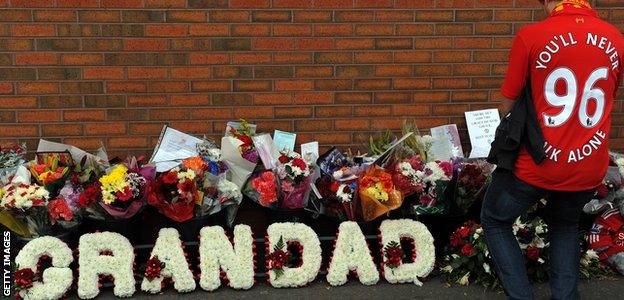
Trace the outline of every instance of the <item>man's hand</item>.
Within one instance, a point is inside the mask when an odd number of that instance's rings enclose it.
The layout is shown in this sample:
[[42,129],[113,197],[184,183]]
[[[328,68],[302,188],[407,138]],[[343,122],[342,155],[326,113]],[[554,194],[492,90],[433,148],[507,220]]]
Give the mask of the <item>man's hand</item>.
[[509,113],[513,107],[514,103],[514,101],[513,100],[505,99],[500,103],[499,108],[500,115],[503,116],[507,115],[508,111]]

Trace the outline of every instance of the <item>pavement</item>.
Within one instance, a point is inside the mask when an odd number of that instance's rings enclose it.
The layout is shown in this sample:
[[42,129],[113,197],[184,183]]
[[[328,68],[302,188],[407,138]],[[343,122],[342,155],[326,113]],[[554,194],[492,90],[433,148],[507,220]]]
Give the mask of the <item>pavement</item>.
[[[405,299],[505,299],[505,293],[487,290],[476,285],[468,286],[453,286],[449,287],[438,277],[432,279],[421,287],[411,284],[402,284],[392,285],[382,280],[375,286],[363,286],[354,277],[345,285],[338,287],[332,287],[321,278],[307,287],[292,289],[275,289],[265,283],[257,283],[252,289],[245,291],[237,291],[223,286],[215,292],[206,292],[200,289],[190,293],[184,294],[177,293],[170,288],[162,294],[156,295],[150,295],[138,291],[132,299],[182,299],[187,300],[198,299],[251,299],[255,300],[266,299],[294,299],[298,300],[315,299],[390,299],[394,300]],[[611,299],[620,299],[624,293],[624,277],[618,277],[613,279],[581,281],[580,285],[581,299],[594,299],[598,300]],[[535,293],[536,299],[549,299],[549,288],[548,284],[535,285]],[[96,299],[118,299],[112,293],[112,288],[104,288]],[[75,292],[71,292],[68,299],[78,299]]]

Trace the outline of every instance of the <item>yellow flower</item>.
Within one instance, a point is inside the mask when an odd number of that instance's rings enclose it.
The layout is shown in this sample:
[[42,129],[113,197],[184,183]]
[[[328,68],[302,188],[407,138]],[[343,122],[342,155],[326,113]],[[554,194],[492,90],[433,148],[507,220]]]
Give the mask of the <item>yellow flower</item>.
[[4,188],[1,188],[0,186],[0,199],[3,198],[4,194],[5,193]]
[[129,184],[125,180],[127,173],[127,168],[123,165],[116,165],[113,169],[108,175],[102,176],[99,180],[102,185],[101,187],[103,199],[102,199],[105,204],[110,204],[116,201],[115,192],[119,191],[123,191]]
[[364,190],[365,195],[382,202],[386,202],[389,198],[389,194],[384,190],[382,185],[381,182],[378,182],[374,185],[369,187]]

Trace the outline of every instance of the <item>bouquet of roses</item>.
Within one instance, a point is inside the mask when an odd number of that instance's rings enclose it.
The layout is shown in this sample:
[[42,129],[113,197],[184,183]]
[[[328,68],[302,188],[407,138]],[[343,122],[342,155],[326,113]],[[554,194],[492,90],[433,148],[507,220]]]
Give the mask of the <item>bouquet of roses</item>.
[[16,144],[13,144],[8,147],[0,147],[0,186],[7,185],[11,181],[11,177],[16,173],[18,167],[26,162],[25,158],[26,152],[26,148],[25,144],[20,145]]
[[536,282],[545,282],[548,278],[548,264],[546,263],[548,259],[548,253],[549,242],[547,241],[548,227],[541,217],[525,215],[518,218],[512,227],[515,236],[526,259],[527,267],[527,273],[532,280]]
[[78,226],[80,222],[78,207],[72,207],[70,203],[62,198],[55,198],[50,201],[50,194],[44,187],[30,181],[30,173],[22,166],[22,171],[18,170],[12,182],[0,190],[1,199],[0,204],[3,210],[3,214],[9,214],[11,218],[3,217],[3,221],[10,220],[11,222],[5,225],[19,235],[26,237],[35,236],[52,235]]
[[466,214],[471,206],[482,197],[486,186],[491,176],[489,176],[491,167],[486,164],[488,163],[473,163],[463,162],[456,165],[457,173],[457,179],[454,194],[455,198],[453,202],[454,206],[453,208],[461,215]]
[[376,165],[372,165],[369,169],[358,181],[359,189],[359,194],[363,217],[364,221],[371,221],[390,211],[398,208],[402,205],[403,199],[403,194],[395,186],[392,180],[392,175],[382,168]]
[[422,214],[442,214],[447,212],[447,203],[445,203],[443,196],[446,188],[453,174],[453,168],[451,163],[447,161],[438,161],[425,163],[419,156],[412,156],[411,158],[398,161],[391,165],[390,170],[392,170],[392,179],[397,188],[406,195],[415,195],[416,199],[416,203],[412,205],[412,213],[419,215]]
[[[618,165],[608,167],[605,177],[602,182],[597,188],[593,199],[585,205],[584,212],[591,214],[599,214],[614,208],[619,208],[621,213],[624,212],[624,206],[622,205],[624,202],[624,176],[620,172]],[[616,164],[616,161],[612,160],[612,164]]]
[[147,189],[147,200],[148,204],[157,208],[160,213],[177,222],[183,222],[192,219],[194,216],[195,205],[203,199],[202,195],[199,191],[195,180],[196,176],[195,172],[189,169],[185,170],[178,168],[174,168],[158,177],[150,183]]
[[306,206],[310,190],[310,184],[311,176],[314,168],[310,165],[297,153],[292,151],[282,152],[279,158],[279,164],[276,169],[276,172],[279,178],[281,195],[280,208],[289,209],[298,209]]
[[[72,166],[71,157],[68,152],[63,153],[46,153],[38,154],[37,160],[32,162],[29,167],[33,177],[41,185],[45,186],[48,191],[54,196],[55,196],[60,188],[65,184],[65,180],[68,176]],[[68,158],[70,159],[61,159],[62,157]]]
[[325,213],[332,217],[334,217],[341,221],[354,221],[358,220],[357,209],[359,202],[358,183],[358,179],[343,181],[339,181],[327,175],[325,175],[317,180],[316,185],[322,197],[321,201],[324,207]]
[[491,260],[487,246],[483,236],[483,230],[481,225],[469,220],[462,226],[453,232],[450,237],[450,241],[444,250],[444,256],[441,265],[441,270],[443,278],[450,284],[468,285],[473,282],[488,288],[494,288],[500,286],[497,276],[493,273],[491,266]]
[[83,191],[80,195],[79,200],[80,207],[85,209],[89,216],[96,219],[105,219],[109,216],[116,219],[124,219],[131,218],[142,209],[145,204],[146,192],[147,186],[155,179],[156,168],[152,165],[140,165],[141,160],[133,157],[127,160],[123,163],[111,166],[105,175],[102,176],[99,180],[85,186]]

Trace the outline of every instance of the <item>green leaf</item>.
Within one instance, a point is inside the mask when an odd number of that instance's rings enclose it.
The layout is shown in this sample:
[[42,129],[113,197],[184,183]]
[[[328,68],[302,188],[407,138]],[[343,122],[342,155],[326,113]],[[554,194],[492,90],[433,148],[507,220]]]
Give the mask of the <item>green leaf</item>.
[[280,238],[278,242],[275,246],[274,250],[278,250],[284,248],[285,246],[285,244],[283,240],[283,236],[280,236]]
[[276,279],[279,278],[284,275],[284,270],[282,269],[273,269],[274,274],[275,272]]

